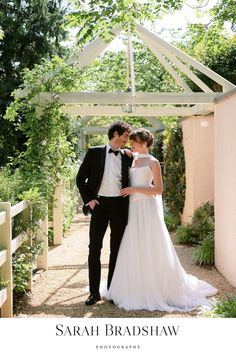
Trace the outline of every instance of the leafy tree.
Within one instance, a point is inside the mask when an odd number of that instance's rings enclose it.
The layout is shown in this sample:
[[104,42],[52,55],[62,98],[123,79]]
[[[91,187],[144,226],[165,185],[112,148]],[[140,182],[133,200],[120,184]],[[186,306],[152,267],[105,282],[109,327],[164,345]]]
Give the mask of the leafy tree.
[[127,0],[95,0],[83,1],[69,0],[69,1],[75,9],[68,17],[70,26],[74,27],[79,26],[80,28],[77,35],[79,44],[82,45],[87,41],[94,37],[101,36],[107,40],[111,35],[111,31],[113,28],[121,26],[126,30],[133,30],[136,21],[142,23],[146,20],[150,21],[155,20],[166,13],[172,12],[181,8],[183,0],[151,0],[147,1]]
[[[236,49],[236,38],[231,36],[225,31],[222,28],[218,23],[214,23],[209,25],[199,24],[194,24],[189,26],[187,32],[184,37],[184,41],[182,41],[182,48],[191,55],[208,67],[234,84],[236,84],[236,69],[235,65]],[[197,75],[211,88],[216,91],[220,91],[220,86],[207,77],[202,74],[197,72]],[[192,81],[189,85],[193,85]],[[194,90],[196,86],[192,86]]]
[[236,30],[236,7],[235,0],[219,0],[216,5],[212,8],[211,13],[212,16],[214,21],[217,22],[223,27],[223,26],[225,22],[229,22],[231,25],[232,32]]
[[4,32],[4,36],[0,42],[0,74],[1,78],[0,87],[0,120],[1,124],[0,137],[0,166],[6,163],[8,156],[16,156],[22,150],[25,139],[23,135],[16,131],[22,117],[23,111],[19,116],[18,120],[14,123],[2,120],[6,110],[12,99],[10,93],[22,83],[22,78],[21,71],[25,68],[32,69],[35,64],[41,62],[43,58],[50,58],[55,54],[62,54],[63,52],[60,42],[66,38],[66,32],[62,27],[64,21],[65,10],[62,5],[62,1],[50,0],[42,0],[10,1],[0,0],[0,19],[1,27]]

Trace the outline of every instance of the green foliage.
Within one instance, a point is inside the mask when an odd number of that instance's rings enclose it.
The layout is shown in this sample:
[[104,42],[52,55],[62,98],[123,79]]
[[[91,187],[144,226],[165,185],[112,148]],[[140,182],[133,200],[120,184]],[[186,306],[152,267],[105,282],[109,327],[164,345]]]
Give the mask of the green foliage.
[[78,193],[75,181],[78,170],[78,167],[75,165],[70,167],[66,176],[64,179],[63,192],[63,218],[64,216],[63,223],[63,231],[65,234],[68,230],[71,224],[76,211],[76,209],[78,202]]
[[194,226],[195,225],[189,224],[185,225],[182,225],[177,228],[176,235],[176,242],[179,243],[197,243],[198,237],[198,229],[196,230]]
[[[46,210],[40,206],[43,204],[50,203],[57,182],[65,176],[72,160],[75,156],[74,149],[76,145],[77,137],[77,131],[71,129],[71,121],[68,116],[63,113],[61,109],[61,105],[56,101],[47,104],[43,107],[41,107],[31,101],[31,96],[41,90],[55,91],[59,92],[68,91],[78,88],[79,84],[77,69],[68,67],[63,61],[58,58],[54,58],[50,63],[46,62],[42,65],[38,65],[31,71],[25,70],[24,74],[25,80],[25,86],[29,93],[27,99],[20,99],[15,95],[15,100],[9,107],[6,114],[5,119],[13,121],[20,121],[18,128],[26,136],[26,148],[13,163],[18,164],[20,173],[25,185],[28,187],[23,190],[29,194],[22,197],[36,201],[34,207],[34,214],[36,218],[43,217],[42,213]],[[52,72],[55,71],[54,77],[46,82],[38,80],[38,77],[42,77]],[[19,118],[24,111],[24,119]],[[36,113],[40,110],[40,116]]]
[[177,126],[165,132],[164,151],[164,179],[163,177],[164,185],[164,200],[170,213],[177,216],[183,211],[185,196],[185,162],[183,145],[182,138],[183,140],[181,127]]
[[14,293],[18,294],[21,293],[25,293],[26,291],[26,285],[30,278],[30,274],[37,256],[38,255],[43,251],[42,245],[43,244],[35,240],[32,246],[29,246],[28,243],[23,243],[20,248],[16,251],[13,257],[13,263],[12,261],[13,271]]
[[4,35],[4,33],[1,28],[0,26],[0,40],[3,39]]
[[176,235],[176,243],[185,243],[196,244],[197,247],[193,255],[193,259],[195,263],[200,265],[204,264],[206,265],[210,265],[214,264],[214,207],[211,203],[207,202],[202,206],[195,210],[191,223],[186,225],[182,225],[177,228]]
[[0,290],[1,290],[7,287],[9,283],[9,281],[6,281],[0,278]]
[[72,13],[68,15],[69,26],[74,27],[79,27],[78,35],[78,41],[81,45],[95,37],[100,36],[106,40],[110,39],[112,35],[111,30],[117,27],[121,27],[127,31],[134,30],[135,22],[143,23],[145,20],[154,21],[163,14],[172,12],[175,10],[180,9],[183,2],[182,0],[151,0],[143,2],[135,0],[118,0],[114,1],[110,0],[90,0],[89,2],[69,0],[75,8]]
[[[189,25],[188,30],[184,37],[184,39],[180,45],[183,50],[211,69],[231,82],[235,84],[236,82],[236,70],[235,66],[236,46],[236,42],[235,37],[230,37],[230,35],[226,33],[218,23],[214,23],[210,25],[198,24]],[[199,72],[196,72],[197,76],[215,91],[221,91],[221,86]],[[190,81],[189,84],[193,90],[196,90],[196,86]]]
[[211,203],[207,202],[202,206],[196,209],[193,215],[192,222],[189,224],[183,225],[178,228],[176,234],[178,243],[192,243],[197,244],[201,241],[208,237],[214,237],[214,207]]
[[5,167],[1,169],[0,170],[0,201],[3,202],[8,201],[12,203],[12,205],[13,205],[20,201],[20,194],[22,191],[22,177],[20,174],[19,168],[14,171],[14,173],[10,167]]
[[214,264],[214,238],[211,234],[199,242],[199,245],[195,251],[193,255],[193,259],[195,263],[200,265],[204,264],[206,265],[210,265]]
[[64,17],[65,11],[62,5],[62,1],[51,0],[17,1],[8,1],[0,0],[0,18],[1,28],[4,32],[4,36],[0,41],[0,70],[1,74],[0,91],[0,123],[1,127],[0,134],[0,166],[4,165],[9,161],[9,157],[14,157],[24,150],[26,140],[25,135],[17,128],[22,119],[22,115],[15,121],[2,120],[7,108],[12,100],[11,93],[23,83],[22,70],[25,68],[32,69],[34,65],[41,62],[45,58],[51,58],[56,54],[62,55],[65,52],[60,43],[66,38],[66,31],[61,27],[65,21]]
[[236,296],[234,295],[228,295],[223,298],[224,299],[219,299],[213,303],[213,309],[211,310],[204,311],[203,314],[204,316],[212,318],[236,318]]
[[224,23],[227,22],[231,23],[231,28],[234,32],[236,28],[236,11],[235,0],[221,0],[217,2],[217,4],[212,8],[211,13],[212,17],[213,15],[213,21],[218,23],[219,24],[223,27]]
[[157,133],[155,137],[153,146],[151,150],[151,154],[158,160],[161,166],[162,170],[162,175],[164,171],[164,150],[163,152],[164,146],[164,137],[162,133],[161,131],[161,133]]
[[164,215],[164,217],[165,223],[169,231],[175,231],[178,226],[180,225],[181,221],[180,217],[178,215],[174,215],[167,212]]

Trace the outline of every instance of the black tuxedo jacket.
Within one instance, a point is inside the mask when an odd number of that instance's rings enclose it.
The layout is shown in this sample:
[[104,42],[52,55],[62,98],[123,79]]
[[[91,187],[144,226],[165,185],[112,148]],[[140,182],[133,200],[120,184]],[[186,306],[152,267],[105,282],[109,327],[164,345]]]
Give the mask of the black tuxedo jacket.
[[[106,152],[106,146],[96,146],[98,147],[93,147],[88,150],[82,163],[77,174],[76,183],[79,190],[84,203],[83,212],[88,215],[89,210],[89,206],[86,206],[87,203],[97,197],[103,176],[105,164]],[[121,182],[122,188],[127,187],[129,182],[129,168],[131,165],[133,159],[127,156],[125,152],[121,150],[122,181]],[[128,197],[127,200],[127,207],[128,205]]]

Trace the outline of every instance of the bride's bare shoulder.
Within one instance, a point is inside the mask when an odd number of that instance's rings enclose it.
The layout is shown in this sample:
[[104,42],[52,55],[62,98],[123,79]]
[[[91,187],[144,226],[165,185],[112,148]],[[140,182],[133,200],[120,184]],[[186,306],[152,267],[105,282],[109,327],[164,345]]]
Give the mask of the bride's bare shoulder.
[[159,164],[158,165],[160,164],[158,158],[157,160],[154,156],[150,155],[150,161],[155,164]]

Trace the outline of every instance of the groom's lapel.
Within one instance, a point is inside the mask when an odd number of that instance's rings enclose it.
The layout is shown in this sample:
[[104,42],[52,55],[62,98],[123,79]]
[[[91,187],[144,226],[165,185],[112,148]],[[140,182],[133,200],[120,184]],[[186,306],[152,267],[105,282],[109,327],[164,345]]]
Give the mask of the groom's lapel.
[[98,186],[98,190],[99,188],[100,187],[103,175],[105,166],[106,150],[106,144],[105,146],[101,148],[101,152],[99,162],[99,171]]

